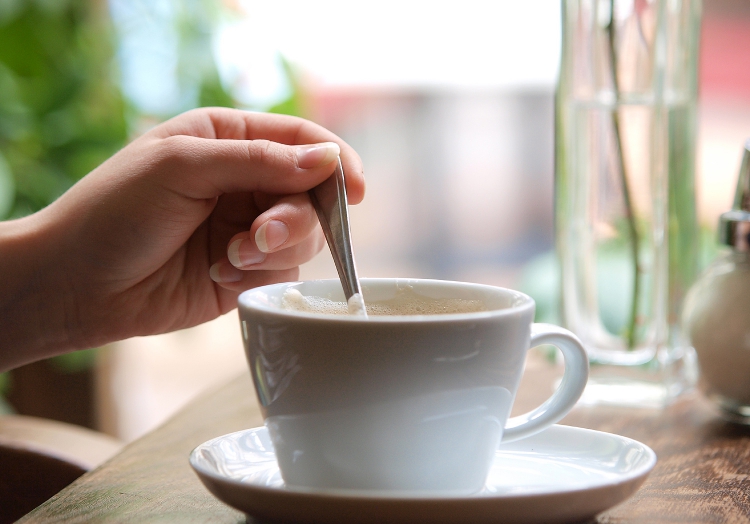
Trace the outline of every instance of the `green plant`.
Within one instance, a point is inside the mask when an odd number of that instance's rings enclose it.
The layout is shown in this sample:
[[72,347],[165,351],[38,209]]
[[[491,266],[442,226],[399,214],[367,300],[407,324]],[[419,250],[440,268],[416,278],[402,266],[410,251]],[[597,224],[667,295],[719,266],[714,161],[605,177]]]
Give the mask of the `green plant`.
[[628,173],[624,158],[619,114],[620,94],[620,85],[618,69],[618,61],[616,45],[617,40],[615,0],[609,0],[610,20],[607,26],[608,46],[610,70],[615,100],[611,113],[612,124],[616,153],[617,166],[622,186],[623,202],[625,209],[625,217],[630,240],[630,256],[632,260],[632,296],[628,323],[623,336],[629,349],[634,349],[636,345],[636,332],[639,309],[638,301],[642,273],[639,262],[639,251],[640,237],[637,226],[632,199]]
[[[118,42],[106,1],[98,0],[0,0],[0,220],[25,216],[47,206],[76,182],[123,146],[139,117],[146,116],[151,123],[168,118],[174,114],[144,115],[122,95],[114,57]],[[196,0],[189,2],[172,2],[179,57],[176,72],[182,103],[175,113],[201,106],[235,106],[233,96],[222,84],[212,55],[211,36],[219,13],[216,2]],[[50,360],[51,365],[65,372],[81,371],[91,367],[95,359],[95,349],[60,356]],[[300,90],[287,63],[284,67],[294,88],[289,98],[269,110],[273,112],[299,115],[301,111]],[[5,405],[1,396],[10,386],[10,376],[0,374],[0,412]],[[145,1],[141,7],[147,9],[152,5]]]
[[[214,38],[222,20],[233,17],[232,11],[212,0],[167,0],[158,5],[148,0],[110,0],[117,34],[121,49],[127,50],[120,57],[125,69],[133,74],[123,85],[134,106],[135,127],[152,124],[196,107],[214,106],[235,107],[239,105],[231,89],[222,83],[214,57]],[[302,114],[301,92],[290,65],[282,60],[282,69],[292,90],[289,96],[271,107],[246,107],[247,109],[297,115]],[[137,82],[142,74],[150,82],[158,82],[164,89],[156,100],[148,97]],[[163,67],[154,66],[159,61],[163,62]],[[152,56],[153,52],[160,56],[155,60]]]
[[4,159],[0,185],[3,218],[23,216],[45,207],[79,179],[119,149],[127,138],[124,101],[113,78],[112,69],[113,44],[107,14],[101,2],[62,0],[51,2],[38,0],[22,2],[3,2],[0,11],[0,155]]

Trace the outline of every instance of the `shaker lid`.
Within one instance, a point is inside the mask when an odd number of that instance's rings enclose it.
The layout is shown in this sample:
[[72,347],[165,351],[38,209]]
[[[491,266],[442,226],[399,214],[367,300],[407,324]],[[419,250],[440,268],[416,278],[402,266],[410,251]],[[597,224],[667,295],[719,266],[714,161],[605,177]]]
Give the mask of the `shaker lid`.
[[750,252],[750,139],[745,143],[742,162],[732,210],[722,214],[719,223],[719,239],[721,243],[732,247],[737,251]]

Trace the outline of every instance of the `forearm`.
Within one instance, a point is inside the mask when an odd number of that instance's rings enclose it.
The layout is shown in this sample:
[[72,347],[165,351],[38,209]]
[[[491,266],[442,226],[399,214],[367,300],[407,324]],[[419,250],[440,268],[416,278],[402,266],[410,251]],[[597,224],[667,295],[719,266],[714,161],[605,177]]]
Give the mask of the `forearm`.
[[72,349],[65,323],[65,286],[53,285],[54,272],[49,272],[49,266],[54,265],[51,254],[45,247],[46,242],[43,221],[39,216],[30,216],[19,220],[0,222],[0,372],[23,364]]

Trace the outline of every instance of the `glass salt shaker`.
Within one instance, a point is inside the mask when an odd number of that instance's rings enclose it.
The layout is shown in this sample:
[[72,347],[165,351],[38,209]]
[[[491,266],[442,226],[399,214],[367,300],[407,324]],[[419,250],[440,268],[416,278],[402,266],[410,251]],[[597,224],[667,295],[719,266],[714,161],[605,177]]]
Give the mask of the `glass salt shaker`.
[[717,403],[727,417],[737,422],[750,424],[750,139],[745,145],[744,153],[733,208],[721,216],[719,224],[719,242],[730,248],[708,268],[693,286],[687,296],[683,312],[683,321],[686,331],[697,354],[700,370],[700,385],[707,396]]

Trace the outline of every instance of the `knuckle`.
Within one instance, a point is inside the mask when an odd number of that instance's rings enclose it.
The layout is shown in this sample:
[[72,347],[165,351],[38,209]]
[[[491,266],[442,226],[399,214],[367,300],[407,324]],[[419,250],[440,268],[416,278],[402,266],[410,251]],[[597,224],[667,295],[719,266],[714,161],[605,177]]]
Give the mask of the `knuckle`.
[[273,163],[275,152],[274,154],[272,143],[267,140],[258,139],[250,142],[248,146],[248,152],[251,162],[257,164],[262,164]]
[[174,135],[160,140],[155,152],[156,161],[163,165],[165,164],[176,167],[183,165],[188,161],[192,155],[192,149],[189,143],[189,137],[182,135]]
[[146,170],[156,181],[176,187],[184,186],[186,182],[196,171],[195,167],[201,165],[201,152],[196,150],[196,145],[188,136],[174,135],[160,140],[149,150],[148,161],[151,168]]
[[286,147],[283,147],[276,143],[265,139],[251,140],[248,146],[248,153],[250,162],[254,164],[261,165],[273,166],[277,167],[288,166],[290,162],[295,165],[295,161]]

